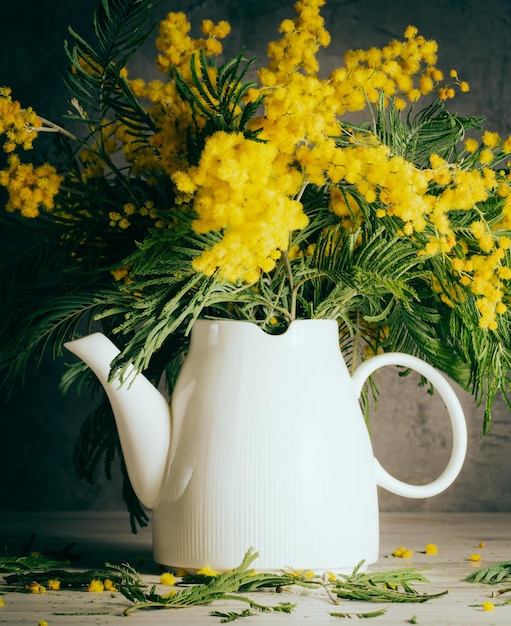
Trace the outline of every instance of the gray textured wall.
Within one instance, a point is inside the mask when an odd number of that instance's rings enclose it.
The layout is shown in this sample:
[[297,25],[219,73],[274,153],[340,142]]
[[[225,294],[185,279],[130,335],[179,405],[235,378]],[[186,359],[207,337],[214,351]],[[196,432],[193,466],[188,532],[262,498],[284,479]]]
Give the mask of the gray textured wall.
[[[430,0],[424,3],[407,0],[329,0],[323,11],[333,42],[322,58],[325,70],[330,69],[347,49],[380,45],[402,34],[407,24],[415,24],[426,37],[438,40],[440,47],[440,67],[447,72],[454,66],[471,85],[471,93],[459,97],[454,106],[461,113],[487,116],[490,129],[506,134],[511,128],[509,68],[511,61],[510,47],[511,7],[509,0]],[[110,483],[100,476],[95,487],[76,481],[72,464],[72,445],[87,407],[75,398],[61,399],[57,387],[63,364],[48,362],[40,373],[0,408],[2,452],[0,456],[0,508],[7,509],[97,509],[122,507],[117,476]],[[79,32],[87,34],[96,0],[41,0],[31,3],[10,3],[2,9],[0,28],[0,84],[12,85],[15,97],[50,119],[66,110],[58,68],[64,64],[62,45],[69,22]],[[384,466],[402,479],[420,483],[437,475],[449,456],[450,436],[445,410],[410,379],[403,382],[391,371],[379,376],[382,394],[371,423],[375,452]],[[440,496],[423,501],[408,500],[380,492],[380,507],[387,510],[511,510],[509,437],[511,432],[511,419],[503,401],[495,406],[493,434],[481,440],[482,412],[468,395],[458,390],[469,425],[469,450],[466,464],[456,484]],[[234,28],[227,47],[229,52],[237,52],[244,44],[249,55],[263,56],[266,42],[275,38],[280,20],[293,16],[291,0],[161,0],[160,16],[171,10],[185,10],[195,23],[204,17],[229,20]],[[137,72],[150,72],[150,62],[140,57]]]

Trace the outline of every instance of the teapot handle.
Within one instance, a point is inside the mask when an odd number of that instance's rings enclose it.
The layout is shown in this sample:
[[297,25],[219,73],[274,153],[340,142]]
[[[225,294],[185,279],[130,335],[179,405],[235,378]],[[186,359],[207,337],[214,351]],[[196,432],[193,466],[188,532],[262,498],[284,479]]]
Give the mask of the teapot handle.
[[411,498],[426,498],[439,494],[452,484],[458,475],[464,462],[467,448],[467,429],[463,411],[460,403],[453,389],[444,377],[434,368],[419,358],[401,353],[384,353],[371,358],[361,364],[355,372],[352,378],[353,387],[357,398],[359,397],[363,386],[366,380],[375,370],[388,365],[399,365],[415,370],[427,378],[439,393],[444,402],[450,418],[453,435],[453,443],[451,455],[448,464],[440,476],[434,481],[424,485],[413,485],[400,481],[389,474],[375,458],[375,471],[377,484],[395,494]]

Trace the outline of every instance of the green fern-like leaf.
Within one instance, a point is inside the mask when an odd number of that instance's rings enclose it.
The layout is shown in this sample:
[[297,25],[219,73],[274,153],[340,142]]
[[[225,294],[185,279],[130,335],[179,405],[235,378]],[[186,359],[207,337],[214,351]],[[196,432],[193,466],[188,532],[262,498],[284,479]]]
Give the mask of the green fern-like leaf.
[[192,164],[197,164],[206,138],[217,131],[234,132],[243,132],[246,137],[255,140],[260,131],[247,129],[247,124],[259,107],[263,99],[259,97],[253,102],[245,103],[244,98],[254,83],[244,79],[254,59],[245,59],[241,54],[229,60],[217,69],[215,81],[210,76],[210,63],[203,49],[199,51],[199,71],[196,66],[196,54],[191,56],[190,65],[193,88],[181,75],[178,71],[174,69],[175,84],[181,98],[190,105],[195,119],[195,133],[191,128],[188,144],[189,157]]
[[[91,125],[96,125],[106,117],[109,109],[119,110],[123,119],[131,119],[136,123],[141,122],[146,123],[149,119],[132,97],[126,81],[121,80],[120,73],[134,53],[147,38],[154,27],[154,23],[146,24],[153,4],[148,0],[102,0],[101,5],[94,15],[93,24],[97,47],[92,46],[74,30],[70,28],[71,43],[66,42],[65,49],[73,70],[65,76],[66,83],[72,94],[88,112],[87,118],[79,120]],[[119,96],[126,95],[125,102]]]
[[342,612],[332,612],[328,613],[333,617],[338,618],[346,618],[350,619],[355,618],[359,618],[361,619],[378,617],[384,615],[387,611],[387,609],[380,609],[382,610],[367,612],[350,613]]
[[389,146],[394,154],[403,156],[419,167],[428,167],[430,154],[435,153],[448,160],[456,157],[456,146],[463,140],[468,129],[480,129],[484,118],[465,117],[451,113],[445,110],[443,101],[436,100],[413,116],[413,108],[403,120],[402,114],[393,107],[386,107],[382,97],[378,104],[378,115],[375,130],[377,135],[383,143]]
[[511,577],[511,561],[504,561],[493,565],[470,573],[464,580],[475,583],[481,583],[494,585],[510,579]]
[[103,306],[95,300],[98,293],[97,289],[84,287],[80,292],[60,292],[53,297],[48,292],[48,297],[34,310],[33,305],[27,304],[25,311],[21,312],[17,310],[12,312],[11,319],[6,321],[4,344],[0,353],[0,366],[5,372],[3,383],[7,385],[22,376],[29,363],[38,364],[45,354],[61,357],[63,343],[76,333],[79,327],[87,329],[91,324],[93,315]]

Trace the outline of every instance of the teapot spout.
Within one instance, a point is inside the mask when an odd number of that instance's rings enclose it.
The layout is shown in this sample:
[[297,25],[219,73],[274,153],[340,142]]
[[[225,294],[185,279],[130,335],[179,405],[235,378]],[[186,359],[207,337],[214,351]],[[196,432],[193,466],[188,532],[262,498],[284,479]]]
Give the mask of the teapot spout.
[[129,478],[135,493],[145,507],[154,508],[158,501],[165,476],[170,444],[171,428],[170,409],[167,400],[142,374],[137,374],[128,384],[122,385],[117,379],[109,383],[110,366],[112,361],[120,352],[114,344],[102,333],[93,334],[65,343],[64,346],[88,365],[98,378],[106,392],[114,414]]

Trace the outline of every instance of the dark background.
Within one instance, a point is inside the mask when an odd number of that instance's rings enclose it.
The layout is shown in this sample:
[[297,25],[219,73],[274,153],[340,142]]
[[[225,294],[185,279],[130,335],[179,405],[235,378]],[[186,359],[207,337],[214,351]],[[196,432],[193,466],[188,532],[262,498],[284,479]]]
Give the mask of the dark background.
[[[342,63],[342,53],[348,49],[380,46],[394,38],[400,38],[408,24],[416,25],[422,34],[439,42],[439,66],[447,76],[450,69],[457,68],[460,78],[471,83],[471,92],[460,96],[449,106],[462,114],[487,116],[489,129],[505,135],[511,131],[511,78],[511,2],[507,0],[470,1],[456,0],[329,0],[322,11],[333,42],[320,58],[324,74]],[[88,406],[75,397],[62,398],[57,386],[65,364],[47,359],[42,369],[0,407],[0,509],[97,509],[122,507],[118,475],[109,483],[100,474],[94,487],[76,480],[72,460],[72,446]],[[32,106],[42,116],[56,121],[67,109],[67,94],[60,75],[66,64],[63,48],[68,24],[85,37],[90,37],[93,10],[98,6],[96,0],[44,0],[32,1],[3,2],[0,26],[0,85],[12,86],[13,96],[25,106]],[[411,380],[401,385],[383,374],[382,381],[391,388],[385,390],[372,429],[376,452],[385,467],[412,482],[427,473],[436,476],[447,460],[450,442],[443,410],[418,391]],[[380,501],[382,509],[420,508],[424,510],[511,510],[509,435],[511,420],[503,403],[496,404],[493,434],[481,441],[482,413],[467,394],[459,393],[466,411],[470,437],[468,461],[458,481],[447,493],[427,501],[410,501],[381,493]],[[245,45],[247,56],[257,55],[264,63],[266,43],[277,38],[278,27],[283,18],[294,17],[293,0],[218,0],[210,1],[162,0],[154,14],[161,17],[170,11],[185,10],[196,27],[203,18],[230,20],[233,30],[226,43],[226,52],[235,54]],[[131,75],[149,77],[153,71],[152,45],[147,45],[136,61]]]

